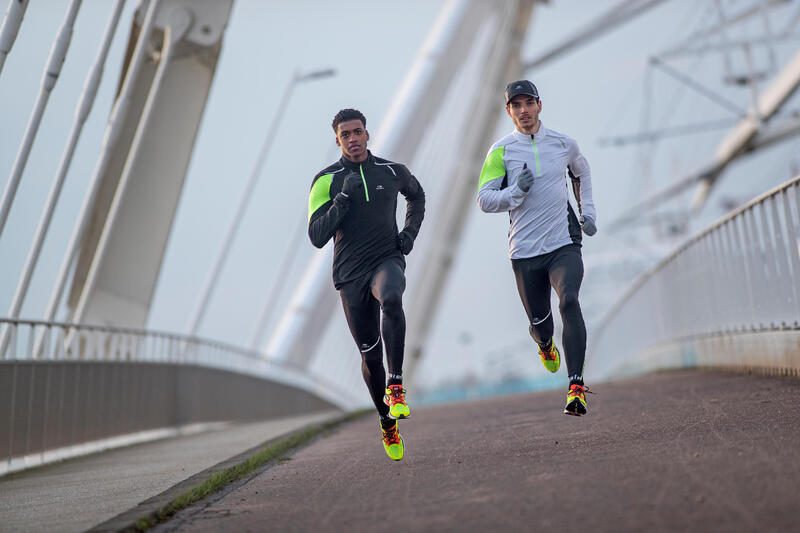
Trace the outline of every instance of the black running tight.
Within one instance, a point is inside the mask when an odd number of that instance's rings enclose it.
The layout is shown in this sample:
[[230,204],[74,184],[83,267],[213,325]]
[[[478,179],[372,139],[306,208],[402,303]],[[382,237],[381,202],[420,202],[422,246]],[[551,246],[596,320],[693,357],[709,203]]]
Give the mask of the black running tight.
[[362,356],[362,373],[376,408],[384,418],[388,413],[388,407],[383,402],[386,385],[386,377],[383,361],[383,345],[385,345],[389,373],[402,374],[406,323],[402,303],[402,297],[405,287],[404,265],[400,258],[389,258],[378,266],[373,272],[341,286],[339,290],[345,315],[349,328]]
[[580,247],[576,244],[571,244],[544,255],[523,259],[513,259],[512,264],[521,300],[529,319],[531,336],[539,344],[545,343],[553,336],[554,328],[550,302],[551,288],[555,289],[559,299],[559,309],[563,324],[562,342],[569,376],[582,376],[586,349],[586,330],[578,298],[584,271]]

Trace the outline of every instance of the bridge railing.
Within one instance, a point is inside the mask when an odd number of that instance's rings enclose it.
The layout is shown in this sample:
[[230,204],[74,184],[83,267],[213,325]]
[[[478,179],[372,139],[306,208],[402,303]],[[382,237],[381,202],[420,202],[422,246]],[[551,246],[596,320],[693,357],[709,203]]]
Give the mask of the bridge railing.
[[5,318],[0,320],[0,328],[8,328],[8,343],[0,355],[0,475],[55,460],[168,435],[221,422],[275,418],[337,408],[350,409],[364,405],[363,388],[337,383],[336,394],[331,394],[331,383],[288,362],[268,361],[258,352],[211,340],[171,333],[131,328]]
[[0,328],[9,328],[9,344],[0,356],[0,360],[33,361],[89,361],[108,362],[117,361],[197,365],[268,378],[278,377],[313,390],[324,381],[289,362],[278,363],[266,360],[262,353],[221,342],[197,337],[145,329],[37,320],[0,318]]
[[[159,363],[182,365],[193,365],[223,370],[265,379],[272,379],[329,397],[330,380],[316,375],[306,367],[287,361],[271,361],[261,352],[210,339],[154,330],[52,321],[0,318],[0,328],[9,328],[9,342],[0,355],[0,361],[81,361]],[[338,390],[335,398],[345,408],[363,405],[360,386],[352,396],[348,390]]]
[[694,366],[732,366],[796,374],[800,371],[800,176],[747,203],[688,241],[642,276],[614,306],[589,340],[588,363],[594,376],[607,378],[667,367]]

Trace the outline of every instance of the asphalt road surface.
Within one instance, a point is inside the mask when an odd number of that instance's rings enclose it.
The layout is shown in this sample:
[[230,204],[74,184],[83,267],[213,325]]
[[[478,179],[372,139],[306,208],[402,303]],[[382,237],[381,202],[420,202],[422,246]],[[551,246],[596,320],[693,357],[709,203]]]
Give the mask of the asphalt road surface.
[[800,531],[800,379],[693,371],[654,374],[631,381],[597,385],[589,397],[589,415],[580,418],[562,415],[564,391],[553,391],[413,410],[413,390],[408,394],[413,416],[399,427],[406,443],[406,458],[394,463],[385,456],[380,442],[377,420],[370,416],[351,423],[297,451],[245,483],[219,494],[210,501],[182,511],[156,531],[463,531],[655,532],[668,531],[729,532]]

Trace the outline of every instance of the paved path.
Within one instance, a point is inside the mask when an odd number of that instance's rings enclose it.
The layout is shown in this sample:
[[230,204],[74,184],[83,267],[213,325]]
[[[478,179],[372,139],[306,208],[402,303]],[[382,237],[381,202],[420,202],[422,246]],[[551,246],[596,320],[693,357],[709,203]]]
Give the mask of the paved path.
[[335,418],[336,412],[246,424],[229,425],[214,431],[146,443],[87,456],[0,478],[0,532],[58,532],[84,531],[119,514],[156,495],[194,474],[269,440],[311,423]]
[[355,421],[306,447],[247,482],[218,495],[213,502],[185,510],[156,531],[404,531],[544,531],[571,532],[674,531],[723,532],[800,531],[800,379],[683,371],[652,375],[632,381],[598,385],[590,398],[590,414],[582,419],[562,415],[563,392],[556,391],[488,400],[465,405],[419,409],[400,426],[407,445],[406,460],[395,464],[386,457],[378,440],[377,422],[371,417]]

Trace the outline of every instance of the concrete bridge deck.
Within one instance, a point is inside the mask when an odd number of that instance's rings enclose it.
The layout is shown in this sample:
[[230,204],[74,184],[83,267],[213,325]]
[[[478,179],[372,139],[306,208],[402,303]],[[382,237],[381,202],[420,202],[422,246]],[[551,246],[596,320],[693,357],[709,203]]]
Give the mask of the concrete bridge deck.
[[[400,423],[407,447],[403,462],[390,462],[380,445],[376,419],[370,416],[348,423],[264,469],[246,481],[236,483],[155,527],[154,531],[373,531],[386,528],[407,531],[549,531],[590,530],[594,532],[646,531],[764,531],[797,530],[800,525],[800,383],[799,379],[697,371],[679,371],[649,375],[634,380],[593,386],[588,417],[576,418],[561,414],[563,391],[547,391],[462,404],[414,409],[413,419]],[[130,452],[139,451],[138,466],[126,472],[110,469],[121,449],[0,479],[0,531],[78,531],[94,526],[188,476],[173,468],[183,460],[180,453],[165,461],[161,454],[181,441],[166,441],[131,447]],[[236,432],[219,432],[215,440],[237,440]],[[205,457],[209,464],[235,454],[231,454]]]
[[494,399],[469,404],[418,409],[400,426],[407,445],[407,458],[396,464],[387,459],[379,443],[377,423],[371,416],[344,426],[332,436],[317,441],[208,505],[195,506],[158,527],[157,531],[478,531],[581,531],[604,532],[637,531],[788,531],[800,528],[800,379],[691,371],[656,374],[625,382],[597,385],[590,399],[590,414],[582,419],[562,415],[562,390]]

